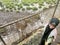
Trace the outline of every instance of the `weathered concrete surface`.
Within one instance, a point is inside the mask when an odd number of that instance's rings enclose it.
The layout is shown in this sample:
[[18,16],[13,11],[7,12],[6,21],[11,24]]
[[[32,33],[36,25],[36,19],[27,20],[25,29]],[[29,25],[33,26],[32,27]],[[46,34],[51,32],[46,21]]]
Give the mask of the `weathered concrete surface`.
[[36,14],[37,12],[34,13],[30,12],[32,13],[24,12],[17,13],[15,12],[0,12],[0,26],[2,24],[3,25],[10,22],[15,21],[15,20],[23,18],[30,15]]
[[[32,17],[27,19],[17,22],[12,25],[10,25],[6,27],[5,27],[7,32],[6,33],[8,34],[3,35],[4,33],[1,34],[3,38],[7,45],[10,44],[8,45],[13,45],[11,44],[19,40],[20,42],[28,36],[32,34],[30,33],[37,30],[34,29],[38,29],[41,25],[41,23],[40,19],[37,18],[39,17],[34,16]],[[26,23],[25,24],[25,22],[26,22]],[[27,24],[27,25],[26,26],[26,24]]]
[[42,31],[43,30],[39,29],[29,37],[23,41],[18,44],[19,45],[39,45],[41,39]]

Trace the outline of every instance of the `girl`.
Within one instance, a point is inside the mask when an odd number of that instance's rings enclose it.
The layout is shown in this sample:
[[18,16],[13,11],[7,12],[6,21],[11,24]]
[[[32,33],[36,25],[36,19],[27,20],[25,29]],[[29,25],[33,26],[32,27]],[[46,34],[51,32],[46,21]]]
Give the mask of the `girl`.
[[42,37],[41,42],[39,45],[51,45],[52,42],[55,41],[57,34],[56,26],[59,24],[59,20],[56,18],[52,18],[50,22],[46,27]]

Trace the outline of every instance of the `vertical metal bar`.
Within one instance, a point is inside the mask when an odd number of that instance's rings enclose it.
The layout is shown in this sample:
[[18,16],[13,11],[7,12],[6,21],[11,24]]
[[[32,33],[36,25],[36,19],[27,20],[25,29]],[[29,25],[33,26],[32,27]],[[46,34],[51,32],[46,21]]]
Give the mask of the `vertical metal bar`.
[[56,11],[60,0],[57,0],[57,1],[54,12],[53,11],[52,19],[54,16]]
[[1,38],[1,34],[0,37],[1,41],[5,44],[3,45],[7,45],[6,44],[2,37]]

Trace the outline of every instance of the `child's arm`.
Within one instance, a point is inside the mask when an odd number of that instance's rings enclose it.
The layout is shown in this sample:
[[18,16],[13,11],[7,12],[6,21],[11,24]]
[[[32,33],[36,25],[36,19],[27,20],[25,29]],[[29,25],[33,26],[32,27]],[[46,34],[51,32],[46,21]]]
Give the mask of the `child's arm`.
[[54,36],[50,37],[46,40],[48,41],[45,41],[45,45],[47,45],[53,42]]

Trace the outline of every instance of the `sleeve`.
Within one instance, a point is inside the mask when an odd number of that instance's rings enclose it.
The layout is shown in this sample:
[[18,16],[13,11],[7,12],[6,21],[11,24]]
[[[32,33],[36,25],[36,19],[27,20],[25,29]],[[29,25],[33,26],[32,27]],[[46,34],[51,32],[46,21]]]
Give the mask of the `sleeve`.
[[57,35],[57,30],[55,28],[51,33],[48,38],[49,38],[53,36],[54,36],[53,42],[54,40],[55,42]]
[[54,38],[56,41],[57,33],[57,29],[55,29],[55,33]]
[[57,36],[57,29],[54,29],[52,33],[53,33],[52,36],[54,36],[54,40],[52,41],[55,41]]

